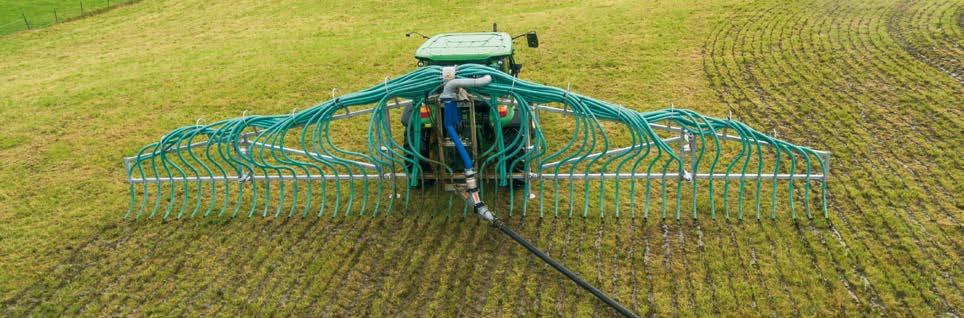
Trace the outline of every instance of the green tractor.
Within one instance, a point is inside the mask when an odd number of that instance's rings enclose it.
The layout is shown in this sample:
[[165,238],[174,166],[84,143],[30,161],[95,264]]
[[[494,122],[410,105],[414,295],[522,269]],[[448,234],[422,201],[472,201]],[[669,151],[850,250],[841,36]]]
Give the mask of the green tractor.
[[[517,77],[523,66],[515,61],[513,43],[515,39],[525,37],[528,47],[537,49],[539,42],[536,32],[532,31],[514,37],[507,33],[497,31],[494,25],[492,32],[458,33],[444,33],[429,37],[416,32],[409,32],[406,36],[417,35],[427,39],[415,52],[418,67],[434,66],[451,67],[454,78],[454,66],[469,64],[484,65]],[[458,108],[461,125],[456,128],[463,144],[476,159],[481,151],[494,148],[501,138],[510,155],[507,159],[511,162],[525,155],[532,147],[533,135],[523,133],[522,125],[531,125],[531,121],[524,124],[516,110],[516,103],[510,99],[501,99],[497,96],[486,97],[468,94],[462,89],[458,99]],[[431,186],[436,180],[443,179],[459,182],[460,176],[453,177],[449,174],[435,174],[437,168],[432,162],[439,162],[457,169],[464,168],[456,149],[456,144],[443,129],[441,114],[443,110],[438,94],[427,96],[427,102],[419,106],[412,105],[403,109],[401,122],[405,129],[404,146],[407,150],[418,153],[429,161],[412,158],[419,165],[408,164],[413,173],[409,177],[411,187]],[[518,176],[499,186],[519,186],[525,184],[524,173],[528,164],[520,160],[521,164],[514,165],[511,172]],[[446,189],[453,190],[453,184],[447,184]]]

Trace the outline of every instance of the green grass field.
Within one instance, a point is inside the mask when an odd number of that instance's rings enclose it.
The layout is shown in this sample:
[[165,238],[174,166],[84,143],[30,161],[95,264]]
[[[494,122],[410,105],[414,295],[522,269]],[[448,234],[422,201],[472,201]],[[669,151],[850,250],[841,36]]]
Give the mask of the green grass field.
[[551,2],[524,1],[502,4],[473,1],[384,4],[371,2],[149,0],[51,27],[0,36],[0,263],[0,316],[292,315],[307,316],[609,316],[615,313],[491,228],[473,219],[433,217],[426,213],[381,217],[125,220],[129,196],[121,159],[181,125],[240,116],[243,111],[260,114],[288,113],[330,98],[332,88],[349,93],[414,69],[413,51],[422,42],[402,36],[411,29],[426,33],[487,30],[494,20],[511,33],[538,30],[542,47],[518,50],[525,79],[561,87],[644,111],[676,105],[723,118],[730,112],[739,120],[793,142],[831,151],[830,218],[757,220],[626,218],[510,217],[507,223],[639,314],[650,316],[960,316],[964,295],[960,289],[964,172],[959,147],[963,144],[964,4],[956,0],[788,1],[767,0]]
[[27,30],[29,25],[30,29],[43,28],[61,22],[104,10],[112,6],[133,2],[129,0],[34,0],[27,1],[7,0],[0,0],[0,35]]

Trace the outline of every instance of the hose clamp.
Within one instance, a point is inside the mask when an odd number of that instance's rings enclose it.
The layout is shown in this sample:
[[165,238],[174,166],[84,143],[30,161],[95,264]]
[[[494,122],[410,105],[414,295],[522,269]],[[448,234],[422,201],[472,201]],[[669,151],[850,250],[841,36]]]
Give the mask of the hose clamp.
[[475,205],[475,210],[478,215],[484,220],[489,222],[493,222],[496,218],[483,202],[479,202],[479,203]]

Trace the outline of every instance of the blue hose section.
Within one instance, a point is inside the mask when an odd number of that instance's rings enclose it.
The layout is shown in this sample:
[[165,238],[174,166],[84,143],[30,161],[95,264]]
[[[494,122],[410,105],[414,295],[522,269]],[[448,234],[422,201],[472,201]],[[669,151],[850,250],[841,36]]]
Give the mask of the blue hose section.
[[462,142],[460,137],[454,127],[460,124],[461,118],[455,100],[447,99],[443,102],[444,106],[444,111],[443,124],[449,136],[454,143],[456,149],[462,160],[466,170],[473,169],[473,164],[470,156]]

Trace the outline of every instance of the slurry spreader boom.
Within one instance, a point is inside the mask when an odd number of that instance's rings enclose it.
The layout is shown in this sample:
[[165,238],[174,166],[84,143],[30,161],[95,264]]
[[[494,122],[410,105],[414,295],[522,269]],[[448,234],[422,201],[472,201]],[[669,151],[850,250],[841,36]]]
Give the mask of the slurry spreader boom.
[[521,66],[514,58],[513,39],[525,36],[529,47],[539,47],[534,31],[514,37],[495,31],[480,33],[449,33],[429,37],[412,32],[428,40],[416,50],[418,69],[355,93],[338,96],[304,110],[281,115],[262,116],[254,115],[178,128],[124,160],[130,186],[130,218],[219,216],[306,217],[423,213],[466,216],[471,210],[624,315],[633,314],[507,228],[494,211],[556,217],[588,216],[681,218],[685,210],[695,219],[698,213],[741,219],[746,215],[775,218],[782,201],[794,220],[800,213],[811,218],[815,209],[827,216],[826,197],[829,153],[785,142],[729,118],[713,118],[680,108],[641,112],[562,89],[518,79]]

